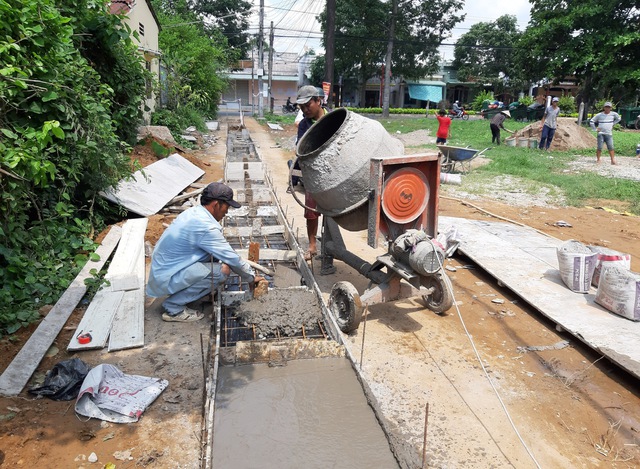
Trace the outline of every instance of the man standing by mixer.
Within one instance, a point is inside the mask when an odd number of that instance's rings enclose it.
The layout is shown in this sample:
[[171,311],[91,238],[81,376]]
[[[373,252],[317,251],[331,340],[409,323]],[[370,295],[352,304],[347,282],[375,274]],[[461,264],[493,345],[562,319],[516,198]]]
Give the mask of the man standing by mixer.
[[[304,115],[303,120],[299,123],[298,128],[297,141],[299,142],[302,137],[313,124],[327,113],[326,109],[322,107],[324,95],[318,88],[310,85],[304,85],[298,91],[296,102]],[[309,244],[308,250],[305,254],[305,260],[311,260],[317,253],[317,234],[319,221],[319,214],[312,210],[316,208],[316,201],[305,191],[305,209],[304,216],[306,220],[306,225]]]

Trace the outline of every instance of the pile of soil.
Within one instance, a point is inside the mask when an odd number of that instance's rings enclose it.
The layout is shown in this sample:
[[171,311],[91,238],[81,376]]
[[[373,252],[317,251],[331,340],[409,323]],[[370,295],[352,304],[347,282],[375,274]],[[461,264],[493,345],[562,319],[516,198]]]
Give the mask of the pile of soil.
[[[566,117],[564,118],[558,118],[557,127],[552,143],[552,149],[555,150],[565,151],[575,149],[591,149],[596,147],[596,137],[587,129],[576,124],[575,118]],[[541,132],[540,122],[537,121],[518,131],[513,135],[516,137],[525,137],[530,138],[534,137],[540,140]]]

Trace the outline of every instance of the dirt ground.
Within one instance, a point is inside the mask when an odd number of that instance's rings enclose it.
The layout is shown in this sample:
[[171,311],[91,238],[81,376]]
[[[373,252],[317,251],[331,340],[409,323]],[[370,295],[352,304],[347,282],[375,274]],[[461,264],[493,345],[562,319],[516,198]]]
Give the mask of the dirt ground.
[[[414,454],[412,467],[419,467],[426,408],[428,404],[427,467],[537,467],[516,435],[480,366],[462,323],[461,318],[518,432],[541,467],[627,468],[640,466],[640,388],[637,381],[573,338],[563,333],[465,258],[455,257],[447,262],[460,314],[453,309],[441,317],[426,310],[417,298],[371,307],[367,316],[362,371],[392,442],[404,454]],[[0,398],[0,467],[102,467],[109,461],[120,467],[199,467],[199,432],[203,390],[201,345],[208,340],[209,327],[206,323],[171,325],[161,321],[158,301],[147,302],[145,348],[110,354],[98,351],[69,354],[65,350],[86,305],[75,311],[34,377],[39,380],[56,362],[76,356],[91,364],[113,363],[125,372],[168,379],[171,385],[135,424],[120,425],[76,418],[71,403],[37,399],[24,392],[17,398]],[[508,194],[498,203],[499,187],[490,196],[471,201],[474,205],[492,213],[523,223],[561,239],[575,239],[632,254],[632,270],[640,271],[640,219],[607,210],[539,205],[511,205]],[[272,177],[278,197],[286,204],[295,229],[305,233],[300,209],[286,192],[286,160],[293,155],[284,148],[295,132],[291,126],[280,132],[266,130],[250,118],[246,124]],[[492,217],[459,199],[454,186],[442,186],[441,215],[479,219]],[[188,154],[202,161],[206,174],[201,183],[221,179],[225,138],[213,147]],[[338,261],[336,274],[316,277],[325,298],[336,281],[349,280],[362,294],[368,281]],[[33,327],[0,341],[0,371],[4,369],[32,331]],[[366,246],[366,233],[344,233],[347,246],[368,261],[380,253]],[[171,217],[151,216],[146,239],[154,244]],[[343,338],[354,356],[359,360],[363,338],[362,324],[356,334]],[[570,347],[527,353],[517,347],[554,344],[568,339]],[[626,209],[615,201],[593,200],[592,207]],[[572,224],[572,229],[552,226],[561,219]],[[93,451],[99,458],[95,464],[86,460]],[[495,297],[506,300],[502,306],[491,302]],[[317,273],[320,266],[316,259],[312,265]],[[307,246],[301,234],[300,245]]]

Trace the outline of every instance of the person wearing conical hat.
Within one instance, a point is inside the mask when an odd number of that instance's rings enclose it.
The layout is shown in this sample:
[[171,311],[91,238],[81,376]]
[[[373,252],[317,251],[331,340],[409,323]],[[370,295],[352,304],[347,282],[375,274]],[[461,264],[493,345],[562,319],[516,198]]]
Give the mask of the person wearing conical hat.
[[490,123],[490,127],[492,134],[492,143],[497,143],[495,144],[500,145],[500,128],[510,133],[515,133],[505,128],[503,124],[506,119],[511,117],[509,110],[501,110],[491,119]]

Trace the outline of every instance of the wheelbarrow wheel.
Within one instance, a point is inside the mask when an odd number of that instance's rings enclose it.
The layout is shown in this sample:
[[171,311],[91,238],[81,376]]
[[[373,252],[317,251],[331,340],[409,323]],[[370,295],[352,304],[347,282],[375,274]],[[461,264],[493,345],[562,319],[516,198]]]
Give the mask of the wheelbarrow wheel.
[[362,315],[363,309],[359,294],[354,286],[350,282],[342,281],[333,285],[330,295],[329,304],[329,309],[332,312],[341,331],[345,333],[350,333],[358,328]]
[[447,275],[442,272],[439,272],[431,276],[423,277],[421,284],[428,289],[433,289],[432,293],[422,296],[423,300],[427,308],[437,313],[443,313],[450,309],[453,303],[452,285]]

